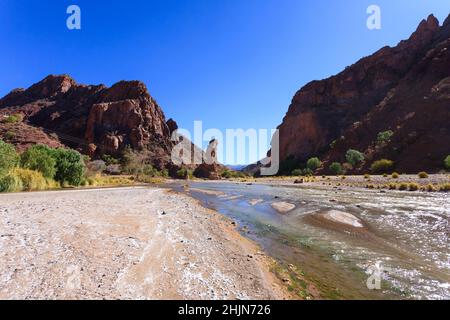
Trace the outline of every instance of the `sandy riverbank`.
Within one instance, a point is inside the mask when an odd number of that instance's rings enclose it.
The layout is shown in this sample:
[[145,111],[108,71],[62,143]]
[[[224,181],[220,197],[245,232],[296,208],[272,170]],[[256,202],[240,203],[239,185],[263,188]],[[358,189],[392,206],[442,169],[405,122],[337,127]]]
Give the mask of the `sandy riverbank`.
[[[409,192],[410,184],[417,185],[418,190],[413,191],[439,192],[442,187],[450,185],[450,174],[432,174],[422,180],[418,175],[401,175],[397,178],[390,176],[372,175],[367,177],[363,176],[326,176],[304,177],[269,177],[238,179],[232,179],[224,182],[231,182],[241,184],[258,184],[274,186],[284,186],[306,188],[318,188],[326,190],[336,190],[369,189],[376,189],[382,192],[391,191],[389,186],[394,185],[396,190],[400,190],[400,185],[406,184],[407,188],[404,192]],[[221,184],[223,181],[214,181]]]
[[191,198],[160,189],[144,188],[124,188],[120,189],[84,190],[30,193],[0,195],[0,299],[288,299],[289,295],[277,278],[269,270],[273,261],[261,253],[256,245],[244,238],[235,230],[230,221],[213,211],[204,208]]

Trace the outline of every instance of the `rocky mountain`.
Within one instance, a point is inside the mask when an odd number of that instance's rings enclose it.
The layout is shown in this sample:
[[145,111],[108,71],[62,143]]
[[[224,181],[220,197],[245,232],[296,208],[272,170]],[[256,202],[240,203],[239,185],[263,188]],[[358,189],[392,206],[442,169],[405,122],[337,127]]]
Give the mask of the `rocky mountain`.
[[[372,55],[362,59],[337,75],[324,80],[311,82],[296,93],[280,127],[280,159],[285,162],[305,163],[309,158],[317,156],[324,160],[324,172],[331,162],[345,162],[345,152],[350,149],[355,149],[365,153],[366,161],[354,170],[358,172],[367,171],[373,161],[385,158],[395,162],[395,169],[401,172],[416,172],[421,170],[438,171],[442,168],[443,160],[450,152],[450,15],[441,26],[435,16],[431,15],[423,20],[408,40],[402,41],[395,47],[385,47]],[[393,134],[390,140],[379,143],[377,139],[378,133],[392,130]]]
[[[164,113],[157,103],[150,95],[145,85],[138,81],[122,81],[109,88],[103,85],[84,85],[78,84],[70,77],[66,75],[58,76],[51,75],[27,89],[16,89],[0,100],[0,137],[16,145],[19,150],[23,150],[31,145],[40,143],[49,145],[53,147],[66,146],[76,149],[94,158],[98,158],[106,154],[113,156],[119,156],[127,146],[145,155],[153,165],[160,169],[166,168],[176,170],[171,161],[170,156],[175,143],[171,141],[171,135],[178,127],[173,119],[166,120]],[[12,115],[19,115],[23,120],[17,122],[3,121]],[[188,144],[193,150],[196,146]]]

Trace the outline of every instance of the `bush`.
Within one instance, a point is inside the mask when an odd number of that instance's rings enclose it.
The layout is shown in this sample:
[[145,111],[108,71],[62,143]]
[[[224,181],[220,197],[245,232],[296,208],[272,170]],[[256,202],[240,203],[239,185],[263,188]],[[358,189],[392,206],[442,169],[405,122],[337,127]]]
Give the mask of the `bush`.
[[16,115],[10,115],[3,120],[2,122],[5,123],[10,123],[10,124],[22,122],[23,120],[23,115],[19,114],[14,114]]
[[[232,178],[232,173],[228,170],[224,170],[221,175],[221,177],[226,178],[224,179],[228,179]],[[178,176],[178,173],[177,174]]]
[[449,192],[450,190],[450,183],[445,183],[439,186],[439,190],[442,192]]
[[397,172],[393,172],[395,173],[392,173],[392,178],[394,179],[398,179],[399,178],[399,174]]
[[427,173],[425,172],[420,172],[418,175],[420,179],[427,179],[429,177]]
[[55,179],[62,184],[68,184],[74,186],[79,186],[83,179],[85,171],[85,165],[82,158],[81,154],[76,151],[67,149],[60,148],[58,149],[52,149],[52,155],[56,162],[56,170]]
[[16,136],[16,134],[15,133],[11,131],[7,131],[4,136],[5,139],[9,141],[13,140]]
[[102,156],[102,160],[105,162],[106,166],[115,165],[119,164],[120,162],[119,160],[111,156],[111,155],[106,154]]
[[393,161],[385,159],[383,159],[374,162],[371,167],[371,171],[375,173],[385,173],[391,170],[392,170],[394,164]]
[[393,183],[390,183],[388,186],[389,189],[392,190],[396,190],[397,188],[397,184]]
[[353,166],[355,166],[360,163],[364,161],[365,158],[363,154],[360,152],[356,150],[351,149],[347,151],[346,156],[346,160]]
[[303,170],[302,173],[304,176],[313,176],[314,173],[311,169],[307,168]]
[[13,145],[9,144],[6,143],[1,140],[0,141],[0,176],[6,175],[10,170],[18,166],[19,164],[20,158]]
[[193,171],[185,168],[181,168],[176,172],[177,176],[177,178],[182,179],[192,179],[193,177]]
[[319,158],[315,157],[308,160],[307,163],[306,167],[312,171],[316,171],[321,165],[321,162]]
[[43,190],[47,189],[47,182],[44,176],[40,172],[26,169],[22,169],[18,168],[14,170],[13,170],[11,174],[17,177],[22,181],[23,189],[24,190],[26,191]]
[[56,172],[56,161],[52,155],[53,150],[48,147],[43,145],[37,145],[31,147],[24,152],[21,156],[21,165],[23,168],[40,172],[45,178],[54,179]]
[[445,158],[444,163],[444,165],[447,170],[450,170],[450,155],[449,155]]
[[417,183],[410,183],[409,186],[409,190],[411,191],[415,191],[419,190],[419,186],[420,187]]
[[19,192],[23,190],[23,184],[21,179],[17,176],[12,174],[8,174],[0,179],[0,192]]
[[341,164],[337,162],[335,162],[331,164],[329,168],[331,172],[335,175],[339,175],[343,174],[344,171]]
[[403,191],[408,190],[409,185],[406,183],[401,183],[398,187],[399,190]]
[[380,132],[377,137],[377,140],[378,144],[388,143],[394,135],[394,132],[390,130],[387,131],[381,132]]
[[301,176],[303,173],[304,172],[300,169],[296,169],[292,171],[291,175],[294,176]]

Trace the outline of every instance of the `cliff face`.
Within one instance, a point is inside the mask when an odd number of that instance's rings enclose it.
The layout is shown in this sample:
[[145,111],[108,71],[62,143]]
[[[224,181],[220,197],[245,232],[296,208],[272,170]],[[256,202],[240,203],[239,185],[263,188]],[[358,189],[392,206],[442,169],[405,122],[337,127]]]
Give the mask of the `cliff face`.
[[[345,152],[351,148],[360,150],[366,154],[368,160],[356,171],[365,171],[374,159],[388,158],[396,162],[396,169],[404,172],[422,170],[439,170],[446,155],[450,153],[450,15],[441,28],[435,16],[429,16],[427,20],[422,21],[417,29],[408,40],[402,41],[395,47],[385,47],[371,56],[362,59],[336,76],[320,81],[313,81],[297,92],[280,127],[280,160],[295,159],[302,162],[313,156],[319,156],[325,160],[325,168],[333,161],[345,162]],[[394,135],[390,142],[380,145],[376,143],[378,132],[393,130]],[[334,148],[330,146],[334,140]]]
[[[104,154],[117,155],[128,145],[135,150],[147,152],[158,167],[164,167],[169,163],[172,147],[171,134],[177,124],[172,120],[167,124],[162,110],[148,92],[146,86],[142,83],[137,81],[117,83],[110,88],[103,86],[92,86],[80,85],[68,76],[50,76],[26,90],[18,88],[0,100],[0,116],[5,116],[13,114],[20,114],[24,115],[24,121],[20,124],[22,133],[30,132],[21,137],[16,133],[12,142],[22,149],[33,143],[43,143],[57,146],[63,144],[79,150],[93,157]],[[4,124],[3,131],[8,130]]]

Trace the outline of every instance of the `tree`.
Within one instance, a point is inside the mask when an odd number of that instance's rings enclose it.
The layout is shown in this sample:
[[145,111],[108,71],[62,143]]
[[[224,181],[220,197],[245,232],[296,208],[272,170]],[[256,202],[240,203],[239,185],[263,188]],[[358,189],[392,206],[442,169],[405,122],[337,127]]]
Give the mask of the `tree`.
[[18,166],[19,164],[20,158],[13,145],[5,143],[4,141],[0,140],[0,176],[6,175],[10,170]]
[[76,186],[80,185],[83,179],[85,171],[85,165],[82,158],[81,154],[76,151],[67,149],[60,148],[58,149],[52,149],[52,156],[56,161],[56,170],[55,179],[63,184],[67,183],[71,185]]
[[394,132],[390,130],[382,132],[380,132],[377,137],[377,140],[378,144],[381,144],[389,142],[394,135]]
[[364,155],[360,152],[356,150],[351,149],[347,151],[346,156],[347,161],[353,166],[355,166],[360,163],[365,159]]
[[341,164],[337,162],[335,162],[331,164],[329,168],[331,172],[335,175],[340,175],[344,172]]
[[56,159],[52,156],[53,152],[52,149],[47,146],[43,145],[35,145],[26,150],[21,156],[21,165],[23,168],[40,172],[45,178],[54,179],[56,172]]
[[307,162],[307,168],[311,170],[311,171],[315,171],[321,166],[321,162],[319,158],[315,157],[310,159]]
[[445,168],[448,170],[450,170],[450,155],[449,155],[445,158],[444,162]]

